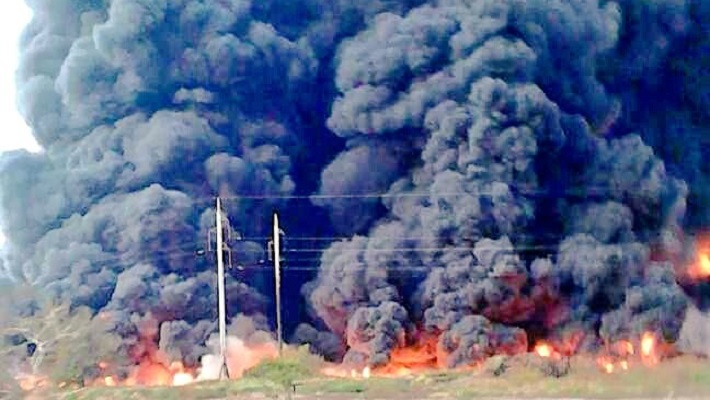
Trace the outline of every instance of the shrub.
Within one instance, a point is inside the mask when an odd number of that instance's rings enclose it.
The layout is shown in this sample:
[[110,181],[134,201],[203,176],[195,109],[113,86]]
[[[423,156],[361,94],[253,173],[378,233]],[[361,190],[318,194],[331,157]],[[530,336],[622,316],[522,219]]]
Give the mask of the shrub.
[[307,378],[312,376],[316,373],[316,369],[322,364],[322,360],[309,353],[307,346],[303,346],[297,349],[287,349],[282,357],[263,361],[252,369],[246,371],[245,376],[253,378],[264,379],[278,384],[286,388],[292,387],[297,380]]
[[544,375],[551,377],[560,378],[569,374],[571,369],[570,357],[565,357],[559,360],[555,359],[549,359],[544,362],[541,369]]

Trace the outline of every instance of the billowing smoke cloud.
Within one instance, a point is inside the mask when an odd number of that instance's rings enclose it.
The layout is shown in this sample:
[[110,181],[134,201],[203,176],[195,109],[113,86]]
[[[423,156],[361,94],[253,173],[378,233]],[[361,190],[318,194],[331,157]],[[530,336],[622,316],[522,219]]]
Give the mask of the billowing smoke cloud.
[[[379,364],[399,344],[407,326],[400,323],[378,324],[376,319],[363,327],[362,318],[394,300],[409,306],[407,319],[421,320],[426,330],[437,332],[450,365],[470,363],[499,345],[481,342],[480,336],[509,337],[523,349],[528,343],[515,333],[492,333],[500,323],[512,327],[530,327],[547,336],[563,336],[571,329],[609,340],[644,329],[661,330],[673,339],[678,333],[686,300],[672,278],[670,266],[652,264],[649,244],[658,236],[676,229],[684,215],[687,189],[683,182],[668,174],[662,161],[635,134],[607,140],[595,134],[602,126],[612,124],[620,106],[596,77],[594,60],[616,46],[622,21],[620,5],[591,2],[491,2],[439,1],[419,7],[405,15],[381,14],[365,30],[340,46],[336,83],[341,93],[327,122],[331,130],[349,140],[411,140],[420,150],[419,161],[408,158],[409,172],[393,183],[383,203],[389,210],[381,220],[373,222],[369,236],[333,245],[324,254],[316,288],[309,294],[317,314],[337,333],[347,327],[347,338],[381,327],[382,333],[368,333],[370,363]],[[398,284],[397,274],[418,269],[426,271],[417,291]],[[449,344],[453,338],[466,345],[463,351]],[[340,158],[327,168],[348,168]],[[346,174],[367,174],[369,170],[361,168]],[[480,353],[469,350],[476,343]],[[364,351],[351,343],[351,350]]]
[[282,210],[287,237],[346,237],[300,250],[319,259],[305,259],[300,277],[285,280],[288,335],[330,358],[377,365],[387,362],[392,350],[415,340],[419,332],[436,334],[447,365],[468,364],[493,353],[521,351],[538,337],[563,337],[582,331],[591,345],[651,329],[675,340],[685,314],[687,298],[675,282],[679,266],[664,253],[684,246],[683,228],[694,232],[708,225],[707,119],[707,37],[702,29],[710,14],[701,0],[653,1],[446,0],[294,1],[205,0],[155,1],[139,0],[31,1],[35,14],[22,39],[18,80],[20,109],[44,151],[38,154],[15,152],[0,156],[0,222],[9,240],[0,266],[7,279],[29,282],[73,303],[113,314],[128,346],[136,346],[148,320],[152,339],[170,357],[194,365],[211,350],[207,343],[214,332],[215,279],[210,258],[201,255],[214,220],[214,196],[222,195],[231,225],[245,240],[229,242],[238,269],[230,270],[228,310],[235,328],[269,331],[273,287],[265,247],[272,209]]
[[[171,357],[196,362],[214,321],[215,282],[208,258],[198,256],[214,218],[212,200],[216,194],[228,197],[237,194],[284,196],[296,190],[291,159],[304,149],[298,134],[306,125],[293,101],[304,88],[313,87],[319,61],[306,41],[291,40],[254,16],[250,1],[209,2],[153,2],[126,0],[90,2],[65,1],[32,3],[35,15],[23,38],[21,66],[18,73],[20,108],[45,152],[39,154],[15,153],[4,156],[2,164],[2,221],[10,246],[5,265],[8,276],[47,288],[77,304],[117,313],[126,321],[138,320],[149,314],[160,323],[160,344]],[[229,312],[250,315],[265,311],[268,300],[254,285],[229,278]],[[225,201],[225,208],[243,235],[264,236],[263,229],[245,224],[245,216],[264,219],[280,201],[266,203]],[[234,256],[243,263],[257,259],[264,243],[236,243]]]
[[439,343],[441,350],[447,354],[446,365],[452,367],[476,361],[482,361],[486,358],[498,354],[507,354],[512,355],[527,351],[527,335],[522,329],[495,324],[491,324],[486,318],[478,315],[467,315],[459,320],[441,336]]
[[710,130],[710,100],[707,89],[709,83],[707,53],[710,48],[710,40],[703,27],[710,19],[710,7],[702,0],[642,1],[618,1],[622,8],[623,23],[618,44],[600,63],[601,75],[608,89],[623,100],[616,125],[619,129],[612,129],[610,133],[618,137],[629,131],[637,132],[665,162],[668,169],[690,184],[686,230],[699,231],[707,227],[710,220],[710,188],[708,164],[704,160],[710,145],[707,140]]

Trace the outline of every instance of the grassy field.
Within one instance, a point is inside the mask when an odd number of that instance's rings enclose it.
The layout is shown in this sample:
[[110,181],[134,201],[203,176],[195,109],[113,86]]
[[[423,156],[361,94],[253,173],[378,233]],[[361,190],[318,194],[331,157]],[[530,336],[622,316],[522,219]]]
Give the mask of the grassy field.
[[[87,388],[79,390],[50,393],[38,393],[28,398],[44,399],[83,400],[125,399],[140,400],[204,399],[325,399],[330,400],[353,399],[487,399],[498,398],[521,399],[558,398],[607,399],[710,399],[710,361],[689,357],[675,358],[653,368],[633,365],[629,371],[609,375],[600,371],[592,360],[579,357],[572,361],[569,374],[558,378],[550,376],[542,369],[540,360],[534,361],[530,356],[507,360],[505,371],[497,376],[489,369],[465,372],[436,372],[405,378],[383,378],[375,377],[365,380],[327,378],[312,373],[311,368],[297,360],[274,362],[262,366],[248,377],[229,382],[210,382],[175,388]],[[292,382],[297,384],[294,392]]]

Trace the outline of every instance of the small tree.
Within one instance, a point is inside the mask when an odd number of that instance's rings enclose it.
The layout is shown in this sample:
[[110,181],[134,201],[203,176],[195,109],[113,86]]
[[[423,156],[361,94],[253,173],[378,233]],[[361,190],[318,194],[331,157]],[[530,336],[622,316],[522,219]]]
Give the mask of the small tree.
[[103,318],[93,316],[91,310],[85,307],[72,308],[64,303],[47,302],[31,316],[17,316],[4,324],[2,331],[6,336],[20,337],[24,339],[10,349],[13,354],[20,355],[24,352],[24,357],[28,363],[32,374],[46,376],[56,382],[73,382],[82,384],[86,373],[103,361],[110,362],[115,358],[120,348],[120,338],[111,331],[111,322]]
[[19,398],[20,383],[17,379],[21,372],[28,373],[27,368],[20,368],[27,357],[27,350],[20,345],[27,340],[20,335],[11,333],[9,328],[17,321],[20,312],[31,312],[36,302],[37,294],[31,287],[24,285],[18,285],[6,280],[0,280],[0,399],[7,398]]

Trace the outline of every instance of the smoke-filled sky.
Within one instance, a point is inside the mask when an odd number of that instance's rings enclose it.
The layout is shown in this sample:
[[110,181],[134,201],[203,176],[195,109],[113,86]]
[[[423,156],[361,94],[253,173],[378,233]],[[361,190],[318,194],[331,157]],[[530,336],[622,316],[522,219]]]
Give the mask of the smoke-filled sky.
[[158,322],[161,347],[173,357],[195,363],[214,328],[214,277],[211,258],[199,255],[214,219],[213,198],[222,195],[231,225],[242,237],[230,241],[236,266],[228,279],[229,313],[273,322],[273,285],[266,251],[272,210],[280,211],[286,236],[284,286],[287,336],[333,358],[376,365],[387,361],[392,349],[415,341],[420,333],[435,334],[449,366],[461,365],[499,351],[518,351],[536,338],[580,337],[578,347],[651,329],[673,340],[678,334],[688,300],[676,281],[687,239],[710,225],[708,64],[710,7],[703,0],[370,0],[364,1],[288,0],[32,0],[34,17],[23,33],[17,82],[19,109],[45,153],[11,152],[0,157],[0,222],[9,239],[0,270],[13,281],[30,283],[71,302],[114,314],[128,345],[144,320]]
[[[31,134],[30,128],[26,125],[17,111],[16,99],[15,95],[16,89],[14,79],[19,53],[18,49],[19,39],[22,31],[31,18],[31,11],[22,1],[18,0],[6,4],[0,19],[1,30],[0,39],[0,52],[5,55],[3,63],[0,67],[0,118],[3,122],[3,129],[9,133],[0,137],[0,152],[24,148],[30,150],[37,151],[38,147]],[[4,233],[0,231],[0,246],[4,245],[5,239]]]
[[0,31],[0,50],[4,56],[4,61],[0,69],[0,117],[3,122],[3,129],[7,133],[0,138],[0,152],[23,148],[36,150],[36,145],[29,129],[17,111],[14,77],[19,54],[18,50],[19,40],[22,31],[31,18],[31,10],[20,0],[7,1],[0,16],[0,23],[2,27]]

